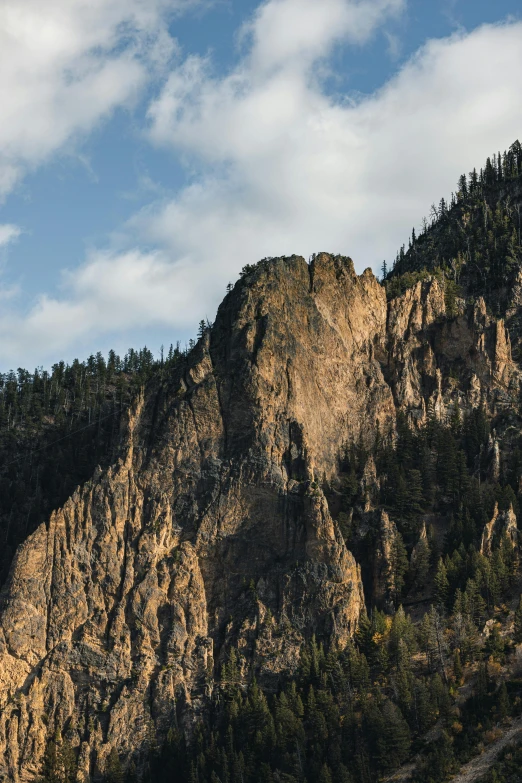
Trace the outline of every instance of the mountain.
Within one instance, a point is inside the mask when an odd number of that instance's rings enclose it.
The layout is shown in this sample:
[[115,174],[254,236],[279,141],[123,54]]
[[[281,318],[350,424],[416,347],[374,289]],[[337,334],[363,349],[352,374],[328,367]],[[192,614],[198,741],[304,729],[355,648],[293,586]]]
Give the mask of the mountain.
[[[518,339],[516,285],[506,286],[498,265],[482,263],[483,290],[470,270],[481,258],[465,231],[457,242],[454,225],[476,226],[467,190],[402,254],[383,284],[368,270],[358,277],[349,258],[321,252],[308,263],[298,256],[268,259],[246,269],[222,301],[214,325],[202,325],[198,342],[188,352],[171,352],[168,361],[135,366],[76,367],[77,424],[66,407],[68,432],[55,430],[55,419],[35,414],[35,404],[55,415],[60,408],[33,376],[17,389],[4,382],[2,444],[7,465],[0,469],[6,488],[17,487],[0,515],[7,541],[13,512],[20,540],[0,597],[0,778],[8,781],[135,780],[252,783],[259,781],[368,783],[415,757],[417,780],[445,781],[503,721],[507,725],[522,703],[518,666],[522,628],[517,514],[522,473],[521,368],[511,347]],[[520,176],[507,152],[503,179],[482,192],[484,215],[504,215],[489,231],[509,231],[501,205],[515,215]],[[28,493],[39,502],[33,532],[25,536],[22,476],[27,464],[27,431],[37,432],[45,446],[45,482],[29,482]],[[7,394],[28,398],[23,419],[7,417]],[[83,426],[78,468],[62,456]],[[520,241],[512,236],[509,279],[518,280]],[[86,400],[93,388],[96,377],[98,439]]]
[[413,281],[431,275],[444,276],[452,303],[456,296],[473,297],[482,296],[494,314],[514,319],[512,331],[518,326],[517,313],[521,303],[522,281],[521,271],[522,193],[522,147],[517,140],[503,155],[499,153],[487,159],[485,166],[478,172],[474,169],[469,175],[462,174],[458,182],[458,189],[449,202],[442,198],[437,206],[433,203],[429,221],[425,218],[419,235],[413,229],[407,251],[403,245],[397,256],[387,280],[389,295],[396,295],[411,285]]

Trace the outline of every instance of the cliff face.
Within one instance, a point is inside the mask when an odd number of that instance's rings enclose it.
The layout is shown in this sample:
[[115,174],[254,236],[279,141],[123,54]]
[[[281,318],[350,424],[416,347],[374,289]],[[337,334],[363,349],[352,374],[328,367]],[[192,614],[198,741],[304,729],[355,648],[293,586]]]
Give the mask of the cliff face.
[[464,410],[484,404],[493,411],[513,404],[519,389],[520,371],[512,357],[510,335],[504,321],[488,315],[484,299],[480,296],[473,304],[465,306],[463,299],[458,302],[458,312],[447,317],[444,290],[436,279],[419,283],[390,302],[387,333],[388,345],[386,376],[394,392],[395,401],[398,407],[408,412],[414,422],[421,423],[425,420],[429,407],[436,416],[442,417],[456,401]]
[[[470,406],[484,398],[495,405],[518,378],[503,322],[489,319],[482,302],[448,322],[443,291],[436,281],[419,284],[387,305],[385,291],[369,271],[358,277],[350,260],[320,254],[310,266],[299,256],[261,263],[225,297],[214,325],[169,380],[152,386],[130,411],[121,437],[121,458],[108,471],[100,471],[20,547],[0,601],[0,780],[35,780],[47,740],[58,727],[79,751],[81,780],[97,776],[113,746],[125,758],[146,749],[152,735],[161,737],[175,721],[188,731],[214,690],[214,674],[235,648],[241,673],[253,672],[265,685],[296,667],[301,642],[313,633],[329,635],[342,646],[353,633],[364,605],[360,571],[331,515],[320,485],[336,476],[342,444],[392,431],[398,407],[408,411],[415,422],[424,419],[431,404],[440,416],[457,397]],[[383,547],[380,569],[386,571],[387,548]],[[449,373],[457,366],[459,382]]]
[[231,647],[239,651],[240,666],[253,668],[265,682],[296,666],[299,644],[312,632],[332,634],[342,645],[353,632],[364,603],[359,569],[332,519],[318,482],[335,474],[342,442],[393,426],[394,403],[379,360],[385,351],[387,309],[384,291],[370,272],[357,277],[350,262],[321,254],[310,267],[298,257],[260,265],[225,298],[215,324],[167,384],[151,389],[128,414],[119,461],[104,473],[100,471],[20,547],[1,598],[0,635],[0,777],[11,780],[34,780],[48,738],[58,727],[80,752],[80,778],[97,775],[113,745],[125,756],[146,748],[149,738],[177,720],[189,726],[213,688],[214,666],[223,664]]

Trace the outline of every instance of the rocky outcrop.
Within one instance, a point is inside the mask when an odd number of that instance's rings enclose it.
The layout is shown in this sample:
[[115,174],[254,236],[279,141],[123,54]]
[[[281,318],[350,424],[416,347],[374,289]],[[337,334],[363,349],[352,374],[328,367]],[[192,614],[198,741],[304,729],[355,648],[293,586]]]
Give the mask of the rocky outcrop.
[[428,332],[445,314],[444,288],[435,279],[427,282],[419,282],[412,288],[390,302],[388,322],[388,365],[397,404],[401,407],[406,408],[418,423],[424,420],[426,413],[426,397],[434,392],[434,382],[437,377],[437,363],[432,345],[426,337]]
[[500,445],[498,439],[492,435],[490,435],[488,444],[489,450],[490,465],[489,466],[489,475],[494,482],[498,482],[500,477]]
[[214,686],[215,666],[220,667],[234,646],[244,671],[266,681],[296,666],[301,641],[314,632],[328,634],[343,645],[354,631],[364,603],[359,569],[334,523],[318,482],[335,474],[343,442],[371,438],[377,426],[384,433],[394,426],[394,400],[380,368],[386,340],[387,309],[384,291],[369,271],[358,277],[350,261],[322,254],[309,267],[302,258],[279,259],[257,267],[226,296],[213,327],[170,378],[149,388],[130,412],[121,437],[121,458],[109,470],[98,473],[20,547],[0,600],[0,778],[15,781],[35,780],[47,739],[58,727],[80,756],[80,779],[96,778],[113,746],[124,759],[145,749],[152,733],[161,737],[174,720],[188,731]]
[[[168,377],[156,379],[136,402],[123,425],[119,458],[108,470],[98,470],[18,551],[0,601],[0,780],[30,781],[36,778],[47,740],[58,727],[79,754],[80,780],[96,779],[113,747],[125,761],[147,749],[151,736],[162,737],[173,722],[189,733],[216,686],[215,676],[232,652],[241,676],[275,686],[278,678],[296,668],[302,642],[314,633],[343,646],[353,634],[364,605],[361,573],[332,516],[321,487],[335,484],[341,452],[348,443],[362,448],[393,434],[397,407],[407,411],[413,421],[421,424],[430,411],[443,418],[459,393],[465,406],[492,399],[495,406],[518,379],[505,326],[489,317],[481,300],[447,319],[443,284],[435,279],[424,281],[387,304],[384,290],[369,270],[357,277],[351,260],[320,253],[309,266],[301,257],[268,260],[249,270],[223,300],[214,325]],[[393,602],[396,525],[378,505],[379,478],[373,459],[368,459],[362,478],[363,515],[375,552],[372,575],[376,602],[386,606]],[[516,520],[508,523],[505,531],[515,542]]]
[[492,551],[493,541],[499,513],[498,507],[498,503],[495,503],[494,511],[491,519],[485,526],[482,534],[480,548],[480,553],[486,556],[490,555]]
[[361,487],[361,491],[365,500],[365,505],[364,510],[366,514],[373,509],[378,502],[380,484],[374,459],[371,454],[366,461],[360,483]]
[[410,560],[410,565],[413,572],[418,578],[421,574],[424,578],[429,567],[430,551],[430,547],[426,522],[423,520],[418,540],[412,550]]
[[520,539],[517,522],[517,518],[512,505],[509,508],[504,514],[502,535],[505,535],[507,540],[515,550],[518,547]]
[[491,408],[514,404],[520,383],[520,373],[512,358],[509,332],[503,320],[489,316],[483,297],[466,306],[464,301],[454,316],[447,318],[443,284],[435,278],[416,285],[390,302],[387,333],[388,343],[387,376],[393,389],[396,405],[408,411],[412,423],[423,424],[429,409],[440,419],[444,419],[457,401],[464,411],[486,402]]
[[395,523],[384,509],[372,513],[371,522],[371,527],[374,537],[373,559],[372,598],[377,605],[387,609],[393,611],[395,597],[398,591],[396,582],[397,546],[400,542],[398,529]]
[[0,732],[4,763],[2,774],[12,779],[31,780],[36,773],[48,733],[56,727],[66,730],[68,740],[80,750],[80,766],[86,780],[101,767],[112,744],[124,753],[146,742],[152,728],[162,729],[180,703],[190,703],[196,710],[212,660],[212,640],[209,636],[205,587],[194,545],[182,537],[182,528],[176,524],[167,494],[163,493],[152,499],[138,480],[131,433],[127,458],[82,489],[19,549],[2,602],[0,670],[2,693]]
[[500,511],[496,502],[491,520],[485,524],[481,539],[480,553],[486,556],[491,556],[494,542],[504,536],[514,549],[518,547],[519,541],[519,536],[517,524],[517,519],[511,504],[507,511]]

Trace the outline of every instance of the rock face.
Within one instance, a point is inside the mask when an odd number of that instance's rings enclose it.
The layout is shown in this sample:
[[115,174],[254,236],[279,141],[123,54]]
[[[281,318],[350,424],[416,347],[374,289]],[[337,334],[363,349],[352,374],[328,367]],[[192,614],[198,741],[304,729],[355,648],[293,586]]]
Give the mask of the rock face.
[[395,522],[391,520],[387,512],[382,509],[374,514],[375,518],[374,527],[377,533],[373,564],[373,596],[377,605],[393,610],[393,598],[396,586],[395,582],[394,563],[395,555],[394,550],[399,534]]
[[[130,410],[121,435],[120,459],[108,470],[99,471],[20,547],[0,599],[0,780],[29,781],[36,779],[47,739],[59,728],[80,755],[79,780],[97,779],[113,746],[125,761],[145,750],[152,735],[162,737],[173,722],[189,731],[214,689],[214,675],[234,648],[239,669],[267,684],[296,667],[300,645],[313,633],[327,635],[342,646],[354,632],[364,604],[360,570],[332,518],[321,485],[336,477],[340,452],[348,442],[368,443],[393,432],[397,407],[406,410],[413,421],[422,422],[431,410],[442,417],[456,399],[471,406],[490,396],[496,406],[517,379],[505,326],[487,315],[483,300],[449,321],[445,316],[444,290],[436,280],[420,283],[387,305],[385,291],[369,270],[357,277],[350,260],[321,253],[309,266],[300,256],[262,262],[237,283],[222,302],[215,324],[167,379],[155,381]],[[382,585],[382,601],[389,599],[391,550],[395,526],[384,513],[379,520],[380,546],[375,583]],[[379,484],[374,463],[369,461],[363,479],[368,515]],[[457,389],[450,371],[457,367],[461,381]]]
[[369,271],[357,278],[350,261],[322,254],[310,266],[298,256],[260,265],[226,296],[214,325],[169,380],[148,389],[130,412],[121,439],[121,459],[107,471],[100,471],[24,543],[18,552],[1,597],[0,632],[0,780],[34,781],[48,737],[59,728],[80,754],[80,779],[96,778],[113,746],[125,758],[146,748],[152,732],[161,735],[174,720],[189,729],[213,687],[213,673],[234,646],[243,666],[253,666],[257,677],[267,681],[296,666],[299,644],[312,633],[330,633],[342,645],[353,633],[364,604],[359,569],[333,521],[318,482],[335,475],[339,453],[345,440],[372,438],[377,425],[383,432],[392,429],[396,407],[380,366],[385,353],[387,309],[384,291]]
[[417,542],[412,550],[410,560],[410,571],[421,585],[425,584],[425,580],[430,568],[430,559],[431,551],[426,521],[423,521],[419,537]]
[[486,556],[491,556],[494,541],[504,535],[507,541],[514,550],[518,547],[519,537],[517,523],[517,519],[511,504],[507,511],[499,512],[498,505],[496,502],[491,520],[485,524],[481,539],[480,553]]
[[386,376],[392,386],[397,406],[407,411],[413,424],[425,422],[428,409],[439,418],[444,418],[457,401],[464,411],[483,403],[494,409],[512,405],[520,385],[520,372],[512,357],[509,333],[502,319],[495,319],[487,313],[485,301],[481,297],[466,307],[463,302],[456,316],[447,319],[444,290],[436,278],[416,285],[390,302],[388,319]]

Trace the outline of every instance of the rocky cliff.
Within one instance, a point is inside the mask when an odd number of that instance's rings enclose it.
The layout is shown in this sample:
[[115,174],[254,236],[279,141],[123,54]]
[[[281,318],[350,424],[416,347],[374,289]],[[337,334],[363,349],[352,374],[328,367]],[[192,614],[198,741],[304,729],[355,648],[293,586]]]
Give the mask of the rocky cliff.
[[435,279],[420,283],[389,302],[388,333],[387,377],[393,389],[397,406],[407,411],[416,423],[424,422],[429,406],[439,418],[456,400],[465,408],[475,407],[484,402],[492,411],[505,405],[512,405],[518,392],[520,373],[512,358],[510,336],[503,319],[493,317],[488,313],[484,299],[480,297],[471,303],[458,302],[458,312],[447,318],[444,287]]
[[[151,384],[129,410],[121,435],[120,458],[106,471],[99,470],[19,548],[0,602],[0,780],[29,781],[36,778],[48,738],[59,728],[79,754],[79,779],[87,780],[101,772],[112,746],[126,759],[141,753],[174,722],[189,731],[213,693],[215,676],[234,650],[241,675],[253,674],[268,687],[296,666],[300,644],[314,633],[329,636],[340,646],[353,634],[365,606],[360,571],[331,515],[322,487],[336,479],[342,447],[349,442],[372,442],[377,433],[392,434],[397,410],[403,408],[418,425],[431,410],[442,417],[457,398],[463,404],[497,406],[518,390],[518,370],[511,358],[509,337],[503,322],[489,317],[482,299],[447,320],[443,290],[436,280],[420,283],[388,304],[384,289],[369,270],[357,277],[351,260],[320,253],[309,266],[300,256],[261,262],[238,282],[221,304],[215,323],[167,381]],[[379,570],[386,573],[384,546]]]
[[121,457],[107,472],[100,471],[24,543],[17,554],[1,599],[0,640],[1,713],[0,717],[1,777],[11,780],[34,780],[48,738],[58,727],[80,752],[80,778],[98,774],[112,745],[124,756],[145,748],[151,735],[160,734],[173,719],[189,725],[212,692],[214,667],[221,666],[233,646],[241,663],[266,681],[295,666],[301,640],[313,632],[333,634],[341,645],[353,633],[364,604],[359,570],[330,515],[319,482],[335,474],[342,442],[394,426],[394,403],[378,359],[385,346],[387,309],[384,291],[369,271],[357,278],[351,262],[321,254],[311,266],[297,256],[260,265],[230,292],[221,306],[215,324],[168,382],[148,389],[130,411],[121,437]]

